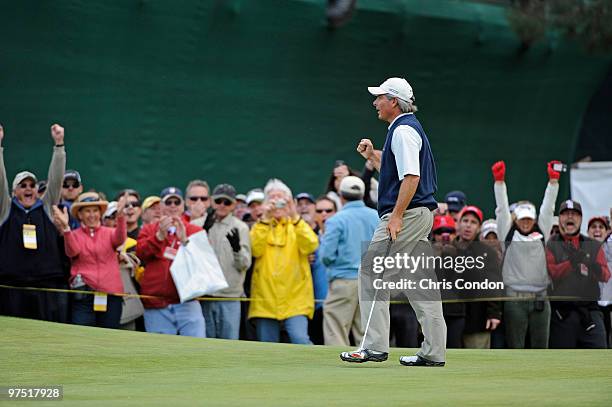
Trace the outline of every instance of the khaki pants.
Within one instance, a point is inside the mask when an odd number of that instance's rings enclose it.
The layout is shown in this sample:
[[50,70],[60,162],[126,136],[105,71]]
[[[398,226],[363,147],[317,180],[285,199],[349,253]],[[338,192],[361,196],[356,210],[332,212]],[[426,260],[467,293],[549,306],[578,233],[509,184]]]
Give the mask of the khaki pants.
[[[406,290],[402,294],[406,296],[415,312],[422,329],[424,341],[416,354],[431,361],[440,362],[445,361],[446,345],[446,325],[442,313],[442,304],[437,293],[437,300],[432,300],[422,296],[419,290]],[[390,323],[389,302],[384,300],[375,300],[373,303],[372,298],[364,298],[364,291],[361,286],[359,290],[362,323],[365,329],[370,311],[373,305],[372,315],[363,348],[384,352],[389,352],[389,337]],[[404,212],[402,229],[396,240],[392,245],[392,253],[407,253],[411,255],[418,245],[429,247],[427,237],[431,229],[433,221],[433,215],[429,209],[421,207],[408,210]],[[374,234],[370,246],[371,250],[375,246],[381,247],[381,242],[387,241],[389,237],[387,229],[389,214],[383,216]],[[373,273],[373,270],[364,270],[360,268],[360,273]],[[360,284],[368,280],[359,278]]]
[[324,341],[325,345],[340,345],[349,346],[349,332],[352,332],[355,343],[360,343],[362,338],[363,334],[358,297],[358,280],[342,279],[335,279],[330,284],[328,294],[323,307],[324,316],[323,325]]

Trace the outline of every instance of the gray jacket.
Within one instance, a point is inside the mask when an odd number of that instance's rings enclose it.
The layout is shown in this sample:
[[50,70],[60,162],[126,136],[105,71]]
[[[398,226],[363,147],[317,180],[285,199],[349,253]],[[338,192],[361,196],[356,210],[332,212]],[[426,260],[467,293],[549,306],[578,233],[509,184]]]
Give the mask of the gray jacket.
[[[540,239],[534,240],[521,235],[517,230],[511,238],[512,243],[506,249],[502,270],[504,285],[516,291],[531,292],[540,292],[546,289],[550,281],[547,270],[545,250]],[[509,208],[506,185],[496,183],[494,187],[495,197],[497,206],[496,211],[496,217],[498,229],[498,238],[503,243],[512,226],[512,220]],[[555,204],[559,187],[558,183],[548,183],[540,209],[538,220],[538,226],[542,232],[545,243],[550,236],[550,231],[552,226]]]
[[[220,221],[218,219],[211,228],[208,236],[210,243],[214,250],[223,271],[228,287],[213,294],[213,296],[224,297],[241,297],[244,293],[243,286],[246,270],[250,267],[252,259],[249,231],[248,226],[243,222],[239,220],[231,214],[230,214]],[[234,252],[226,236],[233,228],[238,229],[240,240],[240,252]]]

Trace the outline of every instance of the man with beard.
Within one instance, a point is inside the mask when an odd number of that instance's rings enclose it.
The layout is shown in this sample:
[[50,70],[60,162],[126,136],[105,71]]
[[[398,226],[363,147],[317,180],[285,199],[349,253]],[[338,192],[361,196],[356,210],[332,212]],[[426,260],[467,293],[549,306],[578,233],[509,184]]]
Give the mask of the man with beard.
[[551,301],[552,311],[549,348],[607,348],[602,312],[598,308],[597,301],[600,297],[599,282],[608,282],[610,273],[601,243],[580,234],[580,227],[582,220],[582,209],[580,203],[572,200],[566,200],[560,205],[559,216],[560,235],[552,235],[547,245],[546,254],[548,269],[552,282],[551,297],[577,297],[579,301]]

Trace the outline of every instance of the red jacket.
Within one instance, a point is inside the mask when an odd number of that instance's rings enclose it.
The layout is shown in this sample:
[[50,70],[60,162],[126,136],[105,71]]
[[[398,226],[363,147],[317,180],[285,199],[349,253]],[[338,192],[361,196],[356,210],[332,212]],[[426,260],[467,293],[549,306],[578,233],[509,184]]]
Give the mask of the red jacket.
[[123,293],[124,289],[121,277],[116,250],[127,238],[126,220],[125,216],[119,216],[116,228],[100,226],[92,230],[82,224],[80,228],[64,233],[66,255],[71,258],[71,281],[79,273],[87,285],[97,291],[109,293]]
[[[159,222],[143,226],[138,237],[138,241],[136,251],[137,256],[146,264],[145,271],[140,281],[141,291],[142,295],[156,296],[161,298],[143,298],[142,301],[145,308],[164,308],[171,304],[178,304],[180,300],[170,272],[170,267],[172,262],[164,257],[164,252],[167,247],[171,246],[178,250],[180,242],[176,236],[170,236],[163,241],[159,241],[155,236],[159,227]],[[202,230],[202,228],[188,223],[183,220],[188,237],[189,236]]]

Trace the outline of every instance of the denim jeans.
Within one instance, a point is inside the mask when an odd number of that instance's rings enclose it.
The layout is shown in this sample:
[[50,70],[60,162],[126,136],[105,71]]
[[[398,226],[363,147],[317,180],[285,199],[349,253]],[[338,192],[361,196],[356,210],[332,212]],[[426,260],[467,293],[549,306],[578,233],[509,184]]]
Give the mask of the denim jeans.
[[118,329],[120,325],[120,320],[122,309],[122,298],[117,296],[111,295],[107,295],[107,309],[105,312],[95,311],[93,310],[94,295],[82,294],[73,295],[71,307],[72,313],[72,323],[78,325],[93,326],[105,328]]
[[145,327],[147,332],[176,335],[199,337],[205,338],[205,323],[199,303],[194,300],[179,304],[171,304],[164,308],[154,309],[145,309],[144,320],[145,318]]
[[240,301],[215,301],[205,301],[201,302],[202,311],[206,325],[206,333],[208,338],[232,339],[236,340],[239,339],[241,308]]
[[291,343],[296,344],[312,344],[308,335],[308,318],[303,315],[298,315],[282,321],[266,318],[256,318],[256,328],[258,340],[264,342],[279,342],[280,338],[280,332],[281,322],[284,322],[284,327],[289,336]]

